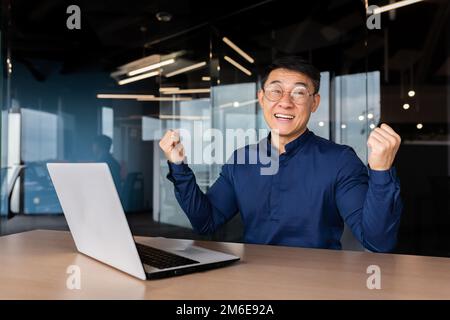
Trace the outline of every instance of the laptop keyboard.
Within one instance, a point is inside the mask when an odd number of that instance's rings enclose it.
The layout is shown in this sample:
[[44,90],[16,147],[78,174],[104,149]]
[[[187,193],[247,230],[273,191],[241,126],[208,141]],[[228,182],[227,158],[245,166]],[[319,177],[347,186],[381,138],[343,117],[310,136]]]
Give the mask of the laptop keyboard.
[[175,267],[192,264],[197,264],[200,262],[187,258],[165,251],[155,248],[137,243],[136,242],[136,246],[140,257],[143,263],[159,269],[163,269]]

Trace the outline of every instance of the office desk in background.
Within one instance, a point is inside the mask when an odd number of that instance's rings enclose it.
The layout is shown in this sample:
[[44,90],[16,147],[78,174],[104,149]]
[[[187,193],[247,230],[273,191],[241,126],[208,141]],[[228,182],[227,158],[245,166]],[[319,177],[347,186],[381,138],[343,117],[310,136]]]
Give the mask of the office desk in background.
[[[234,254],[241,257],[241,261],[228,267],[159,280],[141,281],[83,255],[77,253],[70,233],[59,231],[32,231],[23,233],[0,237],[0,299],[450,299],[450,259],[442,258],[344,251],[325,250],[212,242],[194,242],[198,245]],[[69,290],[65,284],[69,276],[66,272],[69,265],[78,265],[81,270],[81,290]],[[378,265],[381,269],[381,290],[369,290],[366,286],[367,278],[371,275],[366,273],[368,265]]]

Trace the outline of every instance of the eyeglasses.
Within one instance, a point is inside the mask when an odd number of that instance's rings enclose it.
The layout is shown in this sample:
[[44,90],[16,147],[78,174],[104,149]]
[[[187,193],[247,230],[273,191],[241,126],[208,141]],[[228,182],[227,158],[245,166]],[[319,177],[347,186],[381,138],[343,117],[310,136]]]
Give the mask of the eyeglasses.
[[[277,84],[270,84],[263,89],[264,95],[269,101],[276,102],[283,98],[285,92],[281,86]],[[302,104],[306,103],[309,96],[314,96],[316,93],[310,94],[307,88],[303,86],[298,86],[289,92],[292,100],[295,104]]]

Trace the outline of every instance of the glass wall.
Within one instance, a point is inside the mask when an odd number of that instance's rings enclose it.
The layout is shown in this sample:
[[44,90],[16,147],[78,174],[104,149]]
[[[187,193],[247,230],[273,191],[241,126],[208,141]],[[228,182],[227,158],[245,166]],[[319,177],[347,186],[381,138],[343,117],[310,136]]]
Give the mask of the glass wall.
[[[79,1],[81,29],[70,29],[67,24],[67,8],[72,2],[44,0],[34,1],[12,0],[10,10],[3,4],[2,38],[3,98],[1,124],[1,233],[5,234],[38,228],[68,229],[46,169],[47,162],[108,162],[130,225],[134,234],[239,241],[243,232],[238,216],[211,237],[199,237],[193,233],[188,220],[175,199],[172,185],[166,177],[168,170],[167,163],[158,146],[158,141],[167,129],[180,129],[190,163],[202,190],[206,192],[218,176],[221,165],[233,150],[227,148],[226,129],[256,130],[258,135],[236,140],[235,148],[264,137],[267,128],[257,98],[261,72],[274,58],[286,55],[299,55],[316,65],[321,71],[321,104],[310,120],[309,129],[319,136],[352,146],[363,162],[367,163],[368,152],[366,142],[371,130],[382,122],[390,124],[404,138],[396,162],[405,205],[397,252],[450,256],[450,211],[448,206],[449,148],[449,1],[428,1],[404,7],[378,15],[379,25],[369,26],[365,4],[383,6],[389,0],[359,1],[318,1],[297,3],[281,0],[200,3],[196,1],[131,1],[127,2]],[[226,142],[214,150],[208,148],[216,138],[211,129],[220,129]],[[358,249],[350,233],[346,232],[343,239],[344,248]]]
[[1,19],[0,24],[0,58],[2,62],[0,65],[0,99],[1,103],[0,114],[0,187],[0,236],[2,233],[3,218],[8,216],[8,208],[9,210],[8,201],[8,164],[7,153],[5,149],[7,145],[8,121],[8,108],[7,104],[8,99],[5,95],[7,86],[7,77],[8,73],[4,70],[4,61],[9,58],[5,49],[4,43],[5,27],[4,18],[6,14],[4,6],[0,6],[0,15]]
[[398,9],[382,15],[380,21],[380,28],[371,30],[368,35],[367,50],[368,70],[380,72],[380,82],[381,120],[391,124],[401,134],[403,141],[397,156],[396,166],[402,183],[402,196],[405,206],[400,229],[398,251],[402,252],[429,255],[450,256],[449,159],[449,98],[450,52],[449,48],[450,28],[450,3],[446,1],[428,1]]

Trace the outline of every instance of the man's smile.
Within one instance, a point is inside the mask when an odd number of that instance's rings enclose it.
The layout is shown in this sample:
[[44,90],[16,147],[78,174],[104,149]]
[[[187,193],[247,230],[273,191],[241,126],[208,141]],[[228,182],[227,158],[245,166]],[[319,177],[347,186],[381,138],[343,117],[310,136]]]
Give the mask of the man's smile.
[[290,114],[278,113],[276,113],[274,114],[275,118],[279,119],[283,121],[289,121],[295,118],[295,116]]

